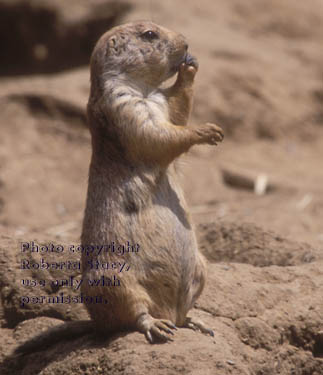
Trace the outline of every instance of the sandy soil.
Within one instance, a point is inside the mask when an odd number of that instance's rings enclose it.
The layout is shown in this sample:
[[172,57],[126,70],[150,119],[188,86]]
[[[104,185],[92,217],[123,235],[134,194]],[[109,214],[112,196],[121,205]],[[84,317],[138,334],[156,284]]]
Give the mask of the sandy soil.
[[[57,1],[36,2],[29,7],[24,0],[3,1],[0,6],[4,19],[25,20],[13,23],[12,33],[2,25],[0,33],[5,36],[6,64],[0,68],[0,305],[0,374],[143,374],[153,371],[157,374],[247,374],[318,375],[323,373],[323,86],[322,80],[323,4],[321,0],[312,0],[310,4],[291,0],[234,0],[140,1],[118,2],[99,0],[69,2],[68,7]],[[89,87],[88,54],[99,35],[114,23],[147,18],[182,33],[188,38],[191,52],[198,57],[200,68],[196,80],[195,101],[191,122],[216,122],[225,130],[225,141],[217,147],[197,147],[181,159],[181,179],[196,227],[201,249],[209,261],[209,275],[207,287],[192,312],[193,316],[202,317],[215,331],[214,339],[186,329],[179,330],[173,343],[150,346],[139,333],[116,335],[100,341],[93,334],[65,342],[19,360],[9,356],[17,345],[38,331],[67,320],[83,319],[88,316],[82,306],[72,310],[69,306],[58,309],[36,306],[21,310],[19,298],[25,291],[20,287],[19,252],[20,241],[78,243],[84,207],[90,151],[90,140],[85,119],[85,108]],[[267,180],[267,192],[256,195],[254,185]],[[79,40],[81,48],[70,47],[75,40]],[[9,56],[14,44],[17,53]],[[46,23],[38,21],[46,15]]]

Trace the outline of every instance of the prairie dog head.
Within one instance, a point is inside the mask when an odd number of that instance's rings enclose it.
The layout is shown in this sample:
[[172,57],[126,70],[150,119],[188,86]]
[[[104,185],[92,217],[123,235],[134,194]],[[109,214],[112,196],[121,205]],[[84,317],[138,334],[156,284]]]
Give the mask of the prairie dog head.
[[188,46],[184,37],[180,34],[167,29],[151,22],[136,22],[118,26],[110,30],[101,37],[95,47],[91,59],[91,75],[92,85],[102,87],[107,79],[118,78],[129,81],[136,85],[143,86],[157,87],[164,81],[176,73],[181,63],[185,60]]

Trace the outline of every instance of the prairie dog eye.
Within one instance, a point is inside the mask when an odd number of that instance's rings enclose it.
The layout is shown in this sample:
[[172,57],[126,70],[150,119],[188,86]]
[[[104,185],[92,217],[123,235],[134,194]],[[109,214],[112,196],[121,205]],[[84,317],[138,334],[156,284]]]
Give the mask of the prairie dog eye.
[[141,37],[145,39],[150,40],[158,39],[159,37],[159,35],[155,32],[151,30],[148,30],[141,34]]

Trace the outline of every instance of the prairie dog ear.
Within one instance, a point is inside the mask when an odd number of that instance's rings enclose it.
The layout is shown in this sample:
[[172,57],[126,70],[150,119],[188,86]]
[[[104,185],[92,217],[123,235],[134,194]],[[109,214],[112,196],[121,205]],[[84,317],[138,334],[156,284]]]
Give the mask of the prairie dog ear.
[[119,51],[118,50],[118,46],[117,37],[118,36],[114,35],[109,38],[108,43],[109,49],[115,52]]
[[124,35],[112,35],[108,40],[108,49],[110,53],[119,55],[124,48],[126,43],[126,39]]

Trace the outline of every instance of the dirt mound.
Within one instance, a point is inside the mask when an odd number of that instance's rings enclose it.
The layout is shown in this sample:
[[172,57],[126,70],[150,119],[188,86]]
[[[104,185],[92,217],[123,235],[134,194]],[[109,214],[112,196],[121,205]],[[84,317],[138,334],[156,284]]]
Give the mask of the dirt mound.
[[242,223],[238,224],[219,221],[215,223],[200,224],[198,228],[198,234],[200,249],[210,262],[226,262],[245,263],[260,267],[273,265],[282,266],[289,266],[312,262],[323,258],[322,252],[304,243],[300,243],[283,238],[273,232],[267,232],[255,225],[250,223]]
[[[207,288],[190,315],[202,318],[215,332],[214,338],[186,329],[178,329],[173,343],[153,346],[147,343],[142,335],[138,333],[119,334],[100,340],[93,335],[89,335],[70,341],[63,341],[42,353],[41,358],[37,352],[22,359],[7,359],[2,363],[1,374],[19,373],[30,374],[34,373],[49,374],[78,374],[84,372],[135,374],[153,371],[159,374],[171,374],[182,373],[201,374],[210,371],[220,371],[224,374],[320,374],[323,370],[323,344],[322,340],[323,304],[321,297],[323,292],[323,264],[321,260],[307,265],[283,268],[274,266],[261,268],[242,264],[210,264]],[[38,318],[31,321],[20,324],[11,332],[11,336],[5,331],[10,347],[6,348],[7,355],[15,344],[33,336],[36,332],[60,323],[58,320]]]

